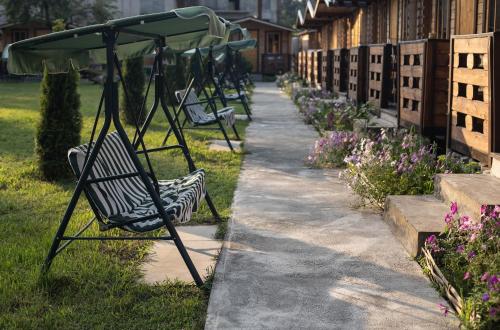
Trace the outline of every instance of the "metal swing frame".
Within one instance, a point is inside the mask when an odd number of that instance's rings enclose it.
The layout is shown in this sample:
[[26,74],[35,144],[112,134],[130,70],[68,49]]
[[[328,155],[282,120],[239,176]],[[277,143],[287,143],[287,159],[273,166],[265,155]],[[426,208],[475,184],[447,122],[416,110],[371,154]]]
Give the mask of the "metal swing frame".
[[[179,130],[183,136],[183,129],[220,130],[231,151],[234,151],[234,149],[223,124],[217,114],[217,108],[216,99],[219,98],[224,107],[227,107],[227,103],[222,93],[217,92],[218,96],[213,93],[209,94],[206,88],[207,81],[204,78],[202,66],[202,57],[198,48],[196,51],[191,66],[189,82],[184,95],[181,100],[174,115],[174,120],[179,126]],[[193,123],[186,108],[188,105],[205,104],[209,107],[215,118],[218,127],[205,127],[195,124],[190,127],[186,127],[187,122]],[[202,95],[204,99],[194,103],[186,103],[189,93],[194,90],[195,91],[199,91],[199,95]],[[166,144],[173,131],[172,129],[169,129],[165,137],[162,145]],[[234,123],[231,127],[237,140],[241,140]],[[181,124],[180,120],[180,115],[182,111],[185,115]],[[207,125],[214,125],[212,123]]]
[[[69,202],[42,268],[42,275],[48,272],[54,258],[74,241],[79,240],[172,240],[177,248],[197,286],[202,286],[203,282],[172,222],[172,217],[168,215],[162,205],[162,201],[158,191],[158,185],[148,155],[151,152],[173,149],[181,149],[188,164],[189,170],[193,172],[196,168],[181,130],[177,126],[178,122],[171,116],[165,97],[165,75],[162,64],[163,54],[162,49],[166,46],[162,36],[146,33],[140,34],[156,41],[157,51],[155,62],[149,81],[141,112],[145,109],[146,100],[154,74],[155,80],[155,96],[153,104],[141,128],[136,121],[136,133],[131,142],[120,121],[118,105],[118,84],[114,82],[115,68],[118,74],[122,79],[118,58],[115,52],[115,46],[120,30],[108,28],[101,33],[106,49],[107,76],[91,135],[90,141],[83,168],[72,196]],[[155,214],[118,224],[112,223],[106,223],[96,206],[89,197],[86,186],[90,184],[100,182],[121,179],[131,177],[140,177],[158,212]],[[112,123],[124,145],[137,171],[130,173],[95,179],[89,179],[90,172],[94,164]],[[81,236],[96,220],[100,223],[102,231],[158,217],[162,218],[169,235],[165,237],[145,236],[95,237]],[[156,147],[148,150],[144,144],[143,137],[160,105],[178,142],[176,145]],[[82,193],[86,195],[95,217],[75,233],[69,236],[65,235],[69,223]],[[220,221],[220,217],[207,191],[205,199],[212,213],[216,219]],[[104,103],[104,121],[96,140],[94,140],[103,103]],[[140,153],[145,156],[150,173],[146,172],[138,156]],[[122,29],[129,34],[139,34],[139,32]]]
[[229,46],[226,51],[226,56],[225,60],[224,71],[220,74],[217,82],[213,81],[217,84],[221,94],[224,94],[224,82],[227,78],[225,77],[227,76],[229,81],[233,84],[234,88],[236,91],[239,99],[249,120],[252,120],[251,114],[251,110],[248,104],[248,100],[246,96],[242,91],[240,84],[240,75],[237,71],[234,61],[232,52]]

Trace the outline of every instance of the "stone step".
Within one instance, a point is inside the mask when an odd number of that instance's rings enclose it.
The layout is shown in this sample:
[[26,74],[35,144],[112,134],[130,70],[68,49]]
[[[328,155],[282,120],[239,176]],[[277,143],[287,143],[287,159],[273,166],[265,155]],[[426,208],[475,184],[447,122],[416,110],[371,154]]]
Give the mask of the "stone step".
[[415,257],[419,255],[426,239],[430,235],[440,233],[444,228],[444,216],[449,210],[448,206],[434,196],[430,195],[418,195],[416,196],[388,196],[386,200],[384,219],[389,225],[394,234],[402,244],[411,257]]
[[447,204],[453,201],[458,202],[459,213],[463,215],[468,215],[479,221],[480,216],[480,209],[482,205],[500,205],[500,178],[487,174],[438,174],[435,179],[435,195]]

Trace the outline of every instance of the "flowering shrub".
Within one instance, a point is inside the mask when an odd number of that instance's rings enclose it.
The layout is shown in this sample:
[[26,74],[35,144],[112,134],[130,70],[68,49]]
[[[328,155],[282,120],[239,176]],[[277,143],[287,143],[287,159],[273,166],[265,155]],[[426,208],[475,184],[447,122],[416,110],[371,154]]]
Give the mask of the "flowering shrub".
[[387,195],[402,195],[429,194],[433,192],[434,184],[433,179],[436,173],[476,173],[479,169],[478,164],[473,162],[467,163],[445,156],[436,157],[436,146],[427,144],[424,140],[414,133],[402,129],[390,135],[384,130],[373,138],[362,138],[352,152],[345,160],[347,167],[340,175],[348,184],[364,201],[368,201],[382,207]]
[[475,222],[467,215],[459,216],[457,203],[452,203],[450,211],[445,217],[446,228],[440,236],[431,235],[426,241],[425,246],[430,252],[445,277],[457,291],[461,294],[464,301],[464,309],[459,317],[467,328],[488,329],[500,328],[500,206],[483,206],[481,210],[482,215],[479,222]]
[[318,167],[341,167],[345,166],[344,159],[351,153],[358,142],[358,137],[354,132],[338,131],[332,131],[327,137],[323,137],[316,141],[307,159],[307,163],[311,166]]
[[369,119],[371,105],[367,104],[357,106],[350,102],[339,99],[334,99],[334,96],[328,92],[309,92],[307,95],[307,90],[299,92],[296,101],[300,111],[303,114],[305,123],[314,125],[317,130],[353,130],[354,119]]
[[301,80],[299,76],[296,74],[292,72],[287,72],[282,75],[278,75],[276,78],[276,83],[277,87],[278,87],[285,90],[289,94],[290,94],[291,88],[291,84],[295,82],[297,82]]

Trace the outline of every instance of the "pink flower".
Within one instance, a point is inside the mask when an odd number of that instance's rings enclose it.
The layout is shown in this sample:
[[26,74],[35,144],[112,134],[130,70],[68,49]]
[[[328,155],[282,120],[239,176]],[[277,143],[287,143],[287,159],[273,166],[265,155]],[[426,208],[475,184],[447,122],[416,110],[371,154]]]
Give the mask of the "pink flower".
[[439,303],[438,306],[441,311],[446,318],[447,314],[448,316],[449,310],[448,306],[445,305],[441,303]]
[[457,202],[452,202],[450,208],[451,214],[454,215],[458,212],[458,207]]
[[470,272],[469,273],[468,271],[464,273],[464,277],[463,278],[464,280],[468,280],[469,279],[471,275]]
[[453,215],[451,213],[447,213],[449,214],[446,214],[445,219],[445,223],[449,225],[453,222]]
[[482,280],[483,282],[488,280],[489,278],[489,274],[490,273],[486,272],[481,276],[480,280],[481,278],[481,282]]
[[465,249],[464,245],[459,245],[456,250],[457,253],[462,253],[466,250]]

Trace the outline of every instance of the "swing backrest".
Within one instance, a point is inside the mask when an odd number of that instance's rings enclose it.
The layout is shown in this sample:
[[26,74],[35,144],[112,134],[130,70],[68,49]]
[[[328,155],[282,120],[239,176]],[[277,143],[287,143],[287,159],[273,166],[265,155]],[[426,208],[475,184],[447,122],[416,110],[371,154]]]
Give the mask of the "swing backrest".
[[[147,197],[147,191],[145,186],[141,179],[137,176],[125,178],[109,180],[101,182],[88,184],[87,189],[89,197],[102,215],[108,217],[123,214],[128,212],[141,203]],[[133,163],[120,137],[116,131],[106,136],[88,178],[89,180],[131,173],[137,172],[137,168]],[[68,155],[70,166],[78,179],[82,173],[88,147],[88,144],[84,144],[69,150]]]
[[[186,98],[185,104],[183,108],[185,109],[187,117],[191,121],[195,123],[199,122],[205,119],[207,115],[202,104],[201,104],[194,90],[191,89]],[[180,103],[186,93],[186,90],[179,90],[174,93],[179,103]]]

